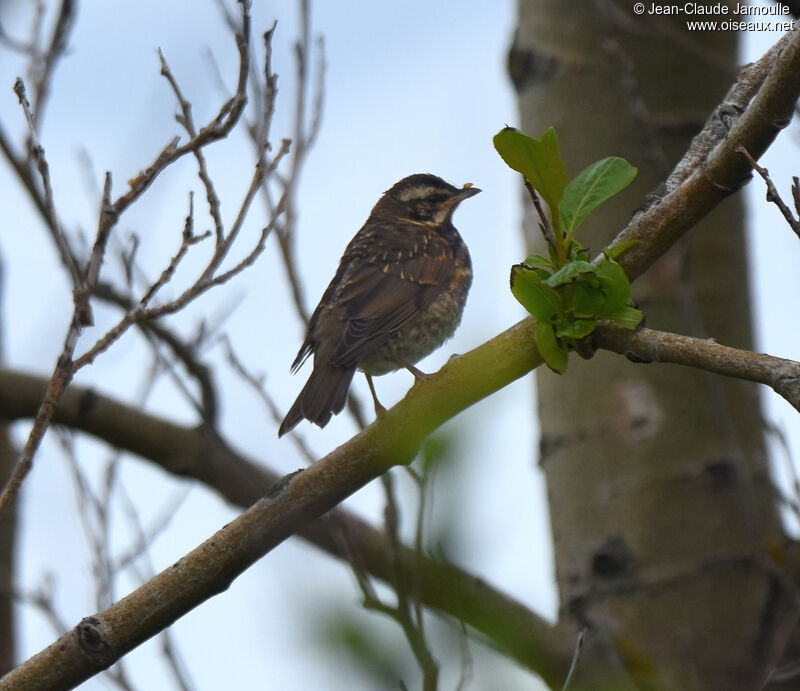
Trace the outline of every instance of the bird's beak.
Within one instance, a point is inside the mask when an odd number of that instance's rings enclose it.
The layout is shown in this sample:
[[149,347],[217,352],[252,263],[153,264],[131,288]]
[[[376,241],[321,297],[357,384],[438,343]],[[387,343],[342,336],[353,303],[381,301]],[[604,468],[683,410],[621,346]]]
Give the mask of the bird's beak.
[[436,225],[440,224],[446,219],[451,217],[460,202],[481,192],[481,190],[468,184],[448,198],[441,202],[438,210],[434,219]]
[[464,200],[474,196],[481,192],[482,190],[471,185],[471,183],[467,183],[464,187],[445,201],[443,206],[450,207],[454,207]]
[[472,183],[466,183],[462,189],[455,196],[454,194],[453,200],[459,202],[476,195],[482,191],[481,189],[476,187],[472,186]]

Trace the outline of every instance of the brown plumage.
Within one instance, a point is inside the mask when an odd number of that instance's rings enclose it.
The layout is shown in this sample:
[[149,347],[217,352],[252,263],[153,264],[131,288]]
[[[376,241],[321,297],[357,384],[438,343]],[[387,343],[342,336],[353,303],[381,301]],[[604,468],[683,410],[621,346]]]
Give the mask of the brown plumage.
[[450,220],[459,202],[481,191],[473,187],[458,188],[431,174],[415,174],[402,180],[386,191],[373,209],[367,221],[347,246],[336,273],[311,317],[304,342],[292,366],[296,372],[310,354],[314,353],[314,368],[308,380],[279,428],[280,437],[305,418],[322,427],[345,406],[350,383],[356,369],[362,369],[369,377],[405,367],[418,374],[413,365],[438,347],[453,334],[460,321],[472,277],[471,262],[466,246]]

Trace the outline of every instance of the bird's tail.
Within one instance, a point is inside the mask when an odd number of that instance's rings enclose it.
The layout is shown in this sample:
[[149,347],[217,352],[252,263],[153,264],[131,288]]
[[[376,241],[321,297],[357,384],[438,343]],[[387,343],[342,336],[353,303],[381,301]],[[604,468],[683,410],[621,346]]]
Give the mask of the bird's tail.
[[349,387],[356,368],[335,367],[325,364],[315,365],[307,382],[279,428],[279,438],[294,427],[303,419],[307,419],[323,428],[329,421],[332,415],[340,412],[346,403]]

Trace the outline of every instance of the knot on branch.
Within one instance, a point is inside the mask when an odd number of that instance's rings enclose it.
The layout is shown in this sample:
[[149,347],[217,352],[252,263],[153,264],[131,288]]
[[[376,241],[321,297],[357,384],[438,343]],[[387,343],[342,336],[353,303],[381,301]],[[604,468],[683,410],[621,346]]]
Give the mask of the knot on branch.
[[98,618],[93,616],[84,618],[77,626],[75,630],[80,648],[90,659],[93,664],[100,668],[108,668],[116,659],[111,646],[106,639],[106,631],[107,625]]

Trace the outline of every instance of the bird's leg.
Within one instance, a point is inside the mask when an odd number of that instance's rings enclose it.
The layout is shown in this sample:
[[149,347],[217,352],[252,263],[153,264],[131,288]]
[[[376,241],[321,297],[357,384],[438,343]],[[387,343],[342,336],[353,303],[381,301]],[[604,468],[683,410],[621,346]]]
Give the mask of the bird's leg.
[[413,365],[407,362],[402,361],[402,365],[415,377],[415,383],[420,383],[432,375],[430,374],[424,373]]
[[378,399],[371,376],[365,372],[364,373],[371,393],[373,398],[376,417],[380,417],[386,410],[384,406],[380,402]]

